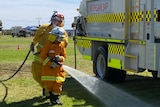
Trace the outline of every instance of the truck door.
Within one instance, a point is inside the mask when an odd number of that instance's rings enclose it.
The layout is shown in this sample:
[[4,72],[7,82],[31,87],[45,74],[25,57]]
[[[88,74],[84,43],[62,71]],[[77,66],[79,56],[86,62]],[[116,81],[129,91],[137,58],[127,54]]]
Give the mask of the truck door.
[[138,69],[141,68],[145,68],[145,56],[146,48],[144,44],[143,44],[145,40],[146,30],[146,0],[126,0],[126,5],[125,3],[126,8],[125,11],[129,14],[124,17],[129,20],[125,20],[125,29],[126,39],[128,40],[127,45],[125,52],[125,69],[132,71],[134,71],[138,72]]
[[145,28],[146,24],[146,20],[144,20],[146,16],[146,0],[131,0],[131,3],[130,12],[131,10],[130,15],[130,39],[142,40],[146,39],[144,38],[145,36],[146,31]]

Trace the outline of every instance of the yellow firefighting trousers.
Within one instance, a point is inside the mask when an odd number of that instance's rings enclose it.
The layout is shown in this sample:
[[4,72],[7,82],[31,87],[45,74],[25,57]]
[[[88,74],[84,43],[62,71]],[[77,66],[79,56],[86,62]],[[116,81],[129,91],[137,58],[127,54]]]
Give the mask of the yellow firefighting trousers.
[[[39,60],[38,62],[36,59],[32,62],[31,71],[32,75],[35,81],[36,81],[42,86],[43,86],[41,82],[41,73],[42,69],[41,71],[42,64]],[[39,56],[34,56],[37,57]]]

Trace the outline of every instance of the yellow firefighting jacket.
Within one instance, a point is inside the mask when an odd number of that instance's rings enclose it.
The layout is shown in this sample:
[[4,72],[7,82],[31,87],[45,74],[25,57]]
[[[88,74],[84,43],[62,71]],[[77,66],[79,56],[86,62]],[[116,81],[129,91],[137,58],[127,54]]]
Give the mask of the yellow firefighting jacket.
[[[35,53],[40,53],[42,48],[43,48],[44,45],[50,42],[48,39],[49,34],[53,28],[53,25],[51,24],[45,24],[41,26],[40,27],[37,31],[34,37],[33,41],[34,47],[37,43],[37,52]],[[63,42],[65,49],[67,47],[68,43],[68,36],[66,31],[65,33],[65,39],[64,37],[62,44]],[[41,59],[37,56],[35,56],[35,60],[41,62]]]
[[49,32],[53,29],[53,26],[50,24],[45,24],[41,26],[40,27],[36,33],[34,37],[33,42],[34,45],[38,43],[37,48],[37,52],[40,52],[41,48],[47,43],[49,42],[48,39]]
[[65,78],[65,74],[64,70],[62,66],[58,65],[54,68],[51,67],[52,64],[51,59],[51,58],[55,58],[56,55],[60,55],[60,62],[63,62],[65,60],[66,56],[66,50],[63,45],[62,43],[58,43],[58,44],[50,42],[51,43],[46,44],[42,50],[40,56],[42,60],[42,69],[41,76],[42,74],[41,80],[44,81],[55,81],[59,83],[62,82],[64,82]]

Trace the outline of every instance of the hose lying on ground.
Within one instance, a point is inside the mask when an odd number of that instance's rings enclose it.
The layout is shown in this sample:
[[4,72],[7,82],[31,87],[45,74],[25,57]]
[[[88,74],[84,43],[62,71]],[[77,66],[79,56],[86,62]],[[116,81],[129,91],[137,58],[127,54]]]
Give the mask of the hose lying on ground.
[[16,72],[8,78],[3,80],[0,80],[0,83],[4,86],[6,91],[5,95],[3,99],[3,103],[4,102],[6,97],[7,97],[8,93],[8,88],[7,87],[3,82],[10,80],[12,78],[18,73],[25,63],[31,51],[32,50],[29,50],[23,62]]

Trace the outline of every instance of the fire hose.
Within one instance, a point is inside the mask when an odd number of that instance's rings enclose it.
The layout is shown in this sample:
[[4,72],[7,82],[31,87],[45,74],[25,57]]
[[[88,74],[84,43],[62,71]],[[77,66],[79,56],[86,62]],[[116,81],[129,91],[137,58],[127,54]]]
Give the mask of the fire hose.
[[11,79],[18,73],[25,63],[31,51],[32,50],[29,50],[23,62],[15,73],[6,79],[2,80],[0,80],[0,82],[5,88],[5,92],[6,90],[5,95],[6,96],[4,96],[2,101],[4,102],[8,94],[8,89],[4,82],[5,82]]

